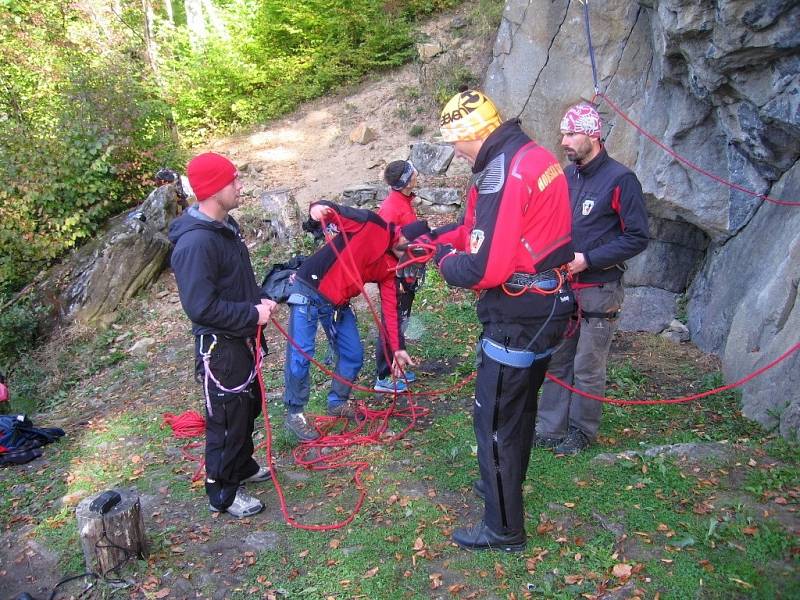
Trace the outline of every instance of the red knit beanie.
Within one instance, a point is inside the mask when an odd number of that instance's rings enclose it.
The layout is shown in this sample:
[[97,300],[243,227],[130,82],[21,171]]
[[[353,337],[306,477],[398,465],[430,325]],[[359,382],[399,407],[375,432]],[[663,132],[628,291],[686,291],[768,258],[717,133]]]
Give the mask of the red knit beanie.
[[198,201],[205,200],[224,188],[234,180],[238,174],[236,168],[232,162],[223,156],[212,152],[199,154],[187,164],[187,176]]

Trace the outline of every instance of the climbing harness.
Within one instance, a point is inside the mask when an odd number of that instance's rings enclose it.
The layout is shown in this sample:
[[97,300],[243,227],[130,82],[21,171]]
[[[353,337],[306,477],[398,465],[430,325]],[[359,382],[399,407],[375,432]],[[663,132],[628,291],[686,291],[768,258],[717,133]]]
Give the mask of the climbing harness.
[[[209,416],[214,415],[210,398],[209,381],[212,381],[219,390],[226,393],[238,394],[248,388],[256,377],[256,370],[255,365],[245,381],[241,384],[232,388],[228,388],[222,385],[218,379],[214,376],[210,365],[211,355],[218,343],[218,339],[216,334],[210,334],[212,341],[207,351],[203,350],[205,338],[205,334],[200,334],[199,351],[202,361],[204,369],[204,376],[203,380],[206,405]],[[249,347],[250,351],[256,356],[256,350],[252,340],[246,338],[245,342]],[[261,350],[258,351],[260,356]]]

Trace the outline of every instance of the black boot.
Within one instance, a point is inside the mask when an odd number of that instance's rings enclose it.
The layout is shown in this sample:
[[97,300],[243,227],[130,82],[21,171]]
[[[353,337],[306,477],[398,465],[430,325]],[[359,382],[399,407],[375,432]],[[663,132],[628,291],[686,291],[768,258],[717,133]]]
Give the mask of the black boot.
[[456,529],[452,536],[452,540],[460,546],[467,549],[480,550],[499,550],[507,552],[515,552],[524,551],[526,547],[526,537],[524,532],[513,534],[503,535],[494,533],[483,521],[481,521],[473,527]]

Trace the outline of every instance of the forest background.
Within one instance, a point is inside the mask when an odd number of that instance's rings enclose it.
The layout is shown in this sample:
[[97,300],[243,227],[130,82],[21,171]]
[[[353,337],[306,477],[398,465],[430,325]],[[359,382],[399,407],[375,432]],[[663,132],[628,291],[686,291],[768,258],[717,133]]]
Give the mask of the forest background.
[[426,15],[459,4],[458,0],[301,0],[288,3],[271,0],[0,0],[0,193],[0,357],[0,369],[7,368],[37,340],[37,309],[24,301],[8,302],[40,272],[66,251],[91,237],[110,217],[141,202],[159,167],[181,167],[189,148],[218,135],[283,115],[305,102],[371,72],[399,65],[415,57],[413,23]]

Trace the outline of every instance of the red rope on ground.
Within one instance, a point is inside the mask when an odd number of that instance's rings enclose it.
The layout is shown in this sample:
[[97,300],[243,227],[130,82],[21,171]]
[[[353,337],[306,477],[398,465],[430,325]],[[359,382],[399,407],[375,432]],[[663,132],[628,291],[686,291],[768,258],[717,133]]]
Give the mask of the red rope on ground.
[[625,400],[610,398],[589,393],[578,389],[549,373],[545,374],[547,378],[568,390],[581,396],[609,404],[626,405],[648,405],[685,403],[696,400],[741,386],[775,366],[800,349],[800,343],[797,343],[777,358],[750,374],[732,383],[699,393],[676,398],[657,400]]
[[[163,416],[163,422],[172,428],[174,437],[179,438],[189,438],[205,436],[205,418],[194,410],[188,410],[180,415],[175,415],[171,413],[165,413]],[[181,448],[181,452],[185,460],[199,463],[192,477],[193,482],[200,480],[203,476],[203,472],[205,464],[204,456],[194,454],[189,450],[202,446],[202,442],[198,441],[194,441],[187,444]]]
[[675,159],[685,164],[694,170],[717,182],[725,185],[733,189],[774,204],[783,206],[800,207],[800,201],[790,201],[777,199],[767,195],[755,192],[725,179],[710,172],[684,157],[663,143],[654,136],[645,130],[611,101],[606,95],[598,91],[592,101],[597,97],[603,98],[610,108],[631,125],[641,134],[666,152]]
[[[390,443],[401,438],[415,425],[416,419],[429,413],[429,409],[416,406],[409,398],[409,405],[406,409],[396,410],[396,395],[389,408],[381,410],[369,410],[361,403],[358,408],[359,419],[354,429],[350,430],[347,419],[322,416],[315,417],[313,425],[322,435],[316,441],[302,443],[292,451],[296,463],[307,469],[316,471],[346,468],[354,469],[353,479],[359,494],[354,507],[346,518],[331,524],[302,524],[290,515],[284,492],[279,482],[272,457],[272,433],[261,366],[261,355],[257,357],[256,370],[262,393],[262,407],[265,423],[267,462],[285,521],[293,527],[312,531],[324,531],[338,529],[351,523],[361,508],[367,494],[361,478],[362,472],[370,466],[366,461],[347,460],[352,446]],[[401,431],[386,438],[382,435],[387,431],[390,417],[410,419],[408,425]],[[336,429],[342,423],[342,429]]]

